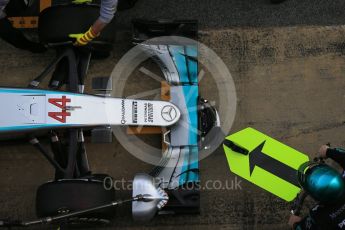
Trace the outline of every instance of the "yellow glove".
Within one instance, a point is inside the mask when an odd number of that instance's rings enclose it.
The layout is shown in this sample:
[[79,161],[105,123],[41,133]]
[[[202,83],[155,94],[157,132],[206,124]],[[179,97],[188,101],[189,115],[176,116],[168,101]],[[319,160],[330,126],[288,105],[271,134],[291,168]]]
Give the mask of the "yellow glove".
[[74,4],[79,4],[90,3],[93,1],[91,0],[75,0],[71,2]]
[[86,45],[100,34],[95,34],[92,29],[92,27],[90,27],[90,28],[87,32],[83,34],[84,33],[78,34],[69,34],[70,39],[71,38],[75,38],[76,40],[74,44],[76,46],[82,46]]

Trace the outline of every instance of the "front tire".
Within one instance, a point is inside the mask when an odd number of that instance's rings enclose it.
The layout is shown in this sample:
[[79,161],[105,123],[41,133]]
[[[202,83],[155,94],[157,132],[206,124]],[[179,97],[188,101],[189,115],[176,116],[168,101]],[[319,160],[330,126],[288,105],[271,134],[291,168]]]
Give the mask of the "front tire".
[[[36,213],[39,218],[58,215],[64,213],[82,210],[110,203],[115,200],[115,192],[114,187],[108,190],[105,188],[103,180],[91,179],[72,179],[68,180],[61,180],[45,183],[38,188],[36,198]],[[70,222],[76,223],[77,222],[83,223],[92,221],[93,222],[103,223],[108,222],[114,215],[114,207],[83,215],[76,218],[71,218]]]
[[283,2],[286,0],[270,0],[272,4],[278,4]]

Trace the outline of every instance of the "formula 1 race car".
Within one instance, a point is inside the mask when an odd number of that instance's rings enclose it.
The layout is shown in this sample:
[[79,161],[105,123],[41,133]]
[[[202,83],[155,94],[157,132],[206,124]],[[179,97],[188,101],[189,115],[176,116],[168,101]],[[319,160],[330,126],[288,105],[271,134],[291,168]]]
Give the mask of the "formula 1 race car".
[[[29,139],[30,143],[37,148],[55,169],[55,178],[39,187],[36,196],[36,212],[39,219],[32,221],[16,221],[8,220],[0,221],[0,226],[27,226],[44,223],[75,224],[108,223],[113,215],[113,207],[125,202],[132,202],[132,212],[135,220],[148,221],[159,212],[170,213],[198,213],[200,205],[199,176],[198,158],[200,149],[205,148],[204,137],[215,128],[219,127],[219,118],[215,109],[199,96],[197,49],[196,44],[163,44],[151,43],[139,44],[143,51],[151,54],[159,65],[170,88],[170,101],[144,100],[108,97],[107,95],[92,95],[84,93],[84,84],[91,56],[107,53],[111,50],[112,32],[108,29],[87,47],[77,48],[73,46],[67,34],[86,30],[88,26],[97,17],[99,9],[96,5],[70,5],[51,7],[41,13],[39,23],[39,35],[41,42],[56,49],[57,57],[46,69],[25,88],[0,88],[0,105],[7,108],[5,113],[0,113],[0,136],[5,139],[21,136]],[[93,174],[90,169],[85,148],[84,135],[86,131],[101,127],[104,133],[109,133],[109,126],[148,126],[165,127],[164,140],[167,147],[159,164],[148,174],[140,173],[136,175],[133,184],[133,196],[127,200],[115,201],[114,188],[105,189],[105,178],[110,176],[103,174]],[[135,31],[134,38],[136,43],[158,35],[195,34],[197,30],[195,21],[152,21],[138,20],[134,22]],[[40,83],[54,70],[47,89],[39,89]],[[94,83],[96,89],[109,90],[108,85],[96,79]],[[38,139],[49,136],[51,152]],[[59,28],[65,27],[63,34]],[[65,85],[67,90],[62,90]],[[188,190],[184,189],[188,185]]]

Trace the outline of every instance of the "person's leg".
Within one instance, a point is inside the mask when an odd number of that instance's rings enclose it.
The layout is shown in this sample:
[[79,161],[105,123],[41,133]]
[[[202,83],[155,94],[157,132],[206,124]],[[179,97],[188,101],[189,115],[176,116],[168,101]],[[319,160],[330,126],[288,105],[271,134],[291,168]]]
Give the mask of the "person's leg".
[[6,13],[7,16],[10,17],[24,15],[26,11],[28,8],[24,1],[25,0],[10,0],[7,5],[5,9]]

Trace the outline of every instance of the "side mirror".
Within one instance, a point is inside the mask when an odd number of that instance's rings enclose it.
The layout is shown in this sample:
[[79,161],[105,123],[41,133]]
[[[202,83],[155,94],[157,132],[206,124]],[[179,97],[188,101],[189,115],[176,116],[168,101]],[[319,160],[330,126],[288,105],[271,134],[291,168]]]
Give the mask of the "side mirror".
[[142,196],[145,198],[140,201],[132,201],[132,216],[135,221],[148,221],[152,219],[156,215],[157,211],[164,207],[168,201],[168,197],[165,191],[159,187],[155,181],[155,179],[147,174],[141,173],[136,175],[133,181],[133,197]]

